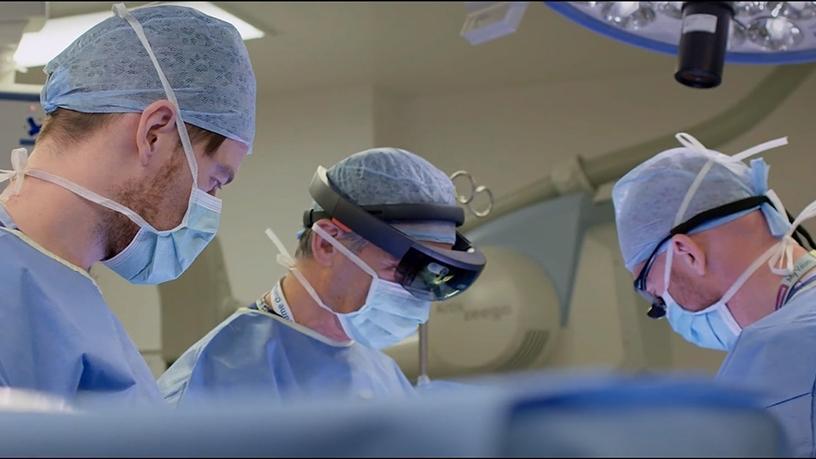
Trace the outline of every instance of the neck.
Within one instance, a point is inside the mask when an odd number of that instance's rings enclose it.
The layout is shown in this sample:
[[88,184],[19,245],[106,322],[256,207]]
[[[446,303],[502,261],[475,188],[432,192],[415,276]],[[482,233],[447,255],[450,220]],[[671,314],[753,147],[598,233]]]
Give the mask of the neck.
[[[349,337],[344,332],[336,316],[322,308],[309,294],[290,271],[282,281],[282,292],[285,297],[293,316],[294,321],[326,337],[336,341],[348,341]],[[319,295],[319,289],[312,283]]]
[[[9,185],[3,193],[3,203],[8,213],[21,232],[38,244],[55,255],[85,270],[89,270],[92,265],[104,257],[103,223],[108,213],[105,209],[87,201],[62,187],[26,175],[19,194],[13,195]],[[36,148],[29,162],[29,167],[55,172],[60,169],[37,163]]]
[[[760,267],[728,302],[729,309],[740,326],[744,328],[774,312],[777,300],[777,295],[783,279],[772,272],[766,263]],[[800,246],[795,244],[793,253],[794,263],[808,252]]]

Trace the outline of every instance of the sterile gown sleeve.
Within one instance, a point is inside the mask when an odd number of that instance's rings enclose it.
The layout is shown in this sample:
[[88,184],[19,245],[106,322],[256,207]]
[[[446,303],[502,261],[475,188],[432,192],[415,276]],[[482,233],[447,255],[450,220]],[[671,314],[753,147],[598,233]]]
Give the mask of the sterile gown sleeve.
[[792,445],[794,454],[799,457],[813,457],[816,452],[814,448],[814,385],[816,381],[816,289],[810,289],[799,294],[781,309],[746,328],[742,333],[721,367],[718,377],[722,381],[760,391],[762,402],[782,425]]

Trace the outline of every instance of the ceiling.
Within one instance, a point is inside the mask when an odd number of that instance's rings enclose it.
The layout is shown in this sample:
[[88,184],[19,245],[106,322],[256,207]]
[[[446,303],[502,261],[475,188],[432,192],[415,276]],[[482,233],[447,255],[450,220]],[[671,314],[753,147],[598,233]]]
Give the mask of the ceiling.
[[[556,14],[541,2],[531,2],[516,34],[473,47],[459,35],[466,13],[464,2],[216,2],[222,7],[268,32],[266,37],[246,42],[254,65],[260,93],[272,93],[363,84],[370,84],[407,95],[486,89],[507,85],[541,83],[639,73],[664,73],[670,79],[675,65],[674,58],[620,44],[582,28]],[[108,9],[113,2],[51,2],[51,16],[56,17]],[[41,71],[31,71],[17,81],[40,84]],[[136,6],[147,2],[129,2],[127,6]]]

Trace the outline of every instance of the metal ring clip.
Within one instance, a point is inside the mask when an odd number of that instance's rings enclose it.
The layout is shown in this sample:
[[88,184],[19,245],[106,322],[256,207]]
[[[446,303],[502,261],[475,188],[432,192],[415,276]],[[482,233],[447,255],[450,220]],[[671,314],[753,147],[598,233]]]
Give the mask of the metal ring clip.
[[[450,177],[455,186],[455,180],[461,177],[466,178],[470,186],[469,192],[465,194],[459,194],[457,190],[456,198],[457,202],[463,205],[474,215],[480,218],[486,217],[492,211],[494,204],[494,197],[490,189],[483,185],[477,185],[471,174],[464,170],[460,170],[453,173]],[[488,199],[488,204],[486,208],[482,210],[478,210],[473,207],[473,202],[477,195],[482,193],[486,194]]]

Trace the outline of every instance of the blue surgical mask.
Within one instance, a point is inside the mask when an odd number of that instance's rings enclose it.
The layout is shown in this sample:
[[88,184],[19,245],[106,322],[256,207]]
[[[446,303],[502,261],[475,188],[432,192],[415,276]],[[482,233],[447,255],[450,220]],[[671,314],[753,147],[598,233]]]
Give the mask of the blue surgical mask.
[[60,186],[90,201],[124,215],[141,228],[129,245],[121,252],[103,264],[130,282],[138,284],[157,284],[175,279],[185,271],[215,236],[220,221],[221,201],[199,189],[197,183],[198,167],[179,107],[174,93],[161,69],[138,21],[121,4],[114,7],[118,15],[128,22],[145,48],[155,67],[169,101],[174,105],[178,132],[193,180],[186,213],[178,226],[169,230],[158,230],[131,209],[61,177],[42,170],[26,168],[23,153],[15,174],[18,180],[15,189],[18,193],[23,176],[28,175]]
[[280,253],[279,261],[288,268],[299,282],[318,305],[337,317],[346,335],[365,346],[377,349],[382,349],[398,343],[415,333],[418,326],[428,320],[431,305],[429,301],[416,298],[399,284],[379,278],[375,271],[360,258],[321,228],[315,224],[311,230],[331,244],[373,278],[363,306],[353,313],[338,313],[325,304],[305,277],[294,266],[294,262],[288,254],[284,246],[271,230],[267,230],[267,234],[277,246]]
[[672,239],[666,252],[666,263],[664,271],[664,291],[661,296],[667,307],[667,318],[673,330],[688,341],[700,347],[730,352],[741,333],[742,328],[734,318],[726,303],[731,299],[757,269],[770,259],[773,255],[779,251],[779,244],[775,244],[753,262],[735,281],[718,301],[702,310],[693,312],[688,310],[674,300],[669,293],[668,288],[670,282],[671,266],[673,259],[673,241]]
[[430,309],[430,302],[414,297],[399,284],[379,279],[373,278],[365,303],[360,309],[352,313],[342,314],[336,314],[346,334],[358,342],[371,348],[382,349],[398,343],[416,332],[418,326],[428,320]]
[[220,200],[200,190],[196,186],[192,193],[187,212],[181,224],[172,230],[158,231],[149,226],[142,226],[133,240],[124,250],[112,258],[102,262],[110,269],[133,284],[157,284],[176,279],[189,268],[196,258],[213,239],[219,226],[221,207]]
[[673,330],[688,341],[700,347],[724,351],[730,350],[736,341],[742,329],[733,317],[725,303],[720,301],[702,310],[694,312],[689,311],[679,304],[666,292],[662,297],[667,306],[667,318]]

